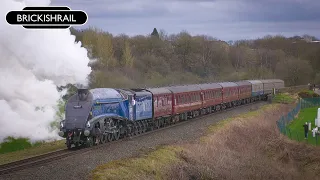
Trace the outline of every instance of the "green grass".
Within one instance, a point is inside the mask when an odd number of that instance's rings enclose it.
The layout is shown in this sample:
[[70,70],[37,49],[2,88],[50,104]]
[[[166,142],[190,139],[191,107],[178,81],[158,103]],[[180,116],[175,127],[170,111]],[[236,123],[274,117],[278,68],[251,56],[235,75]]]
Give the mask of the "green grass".
[[[46,143],[42,143],[40,142],[30,145],[26,139],[20,138],[17,140],[13,141],[13,143],[9,143],[3,148],[3,144],[1,144],[1,149],[2,147],[4,152],[10,150],[15,150],[17,151],[11,152],[9,152],[0,154],[0,165],[23,159],[42,154],[47,153],[61,149],[65,149],[65,141],[63,140],[55,141]],[[20,148],[25,147],[25,150]],[[20,149],[20,150],[16,150],[18,149]]]
[[276,94],[273,100],[273,102],[277,103],[281,103],[286,104],[293,103],[295,100],[293,96],[287,93],[278,93],[280,94]]
[[290,139],[293,139],[299,141],[305,141],[313,145],[320,144],[320,137],[317,144],[317,142],[315,137],[312,137],[312,133],[313,132],[309,131],[307,140],[304,139],[304,129],[303,124],[304,126],[305,122],[311,122],[312,130],[315,126],[315,119],[317,115],[317,111],[318,107],[315,107],[311,108],[306,108],[301,110],[297,118],[290,123],[287,127],[288,131],[288,135]]

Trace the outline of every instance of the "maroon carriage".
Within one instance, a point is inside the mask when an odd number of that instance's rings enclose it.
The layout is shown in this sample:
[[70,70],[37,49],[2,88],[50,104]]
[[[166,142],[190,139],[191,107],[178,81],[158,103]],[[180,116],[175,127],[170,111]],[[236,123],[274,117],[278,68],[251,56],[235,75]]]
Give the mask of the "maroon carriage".
[[200,84],[198,85],[202,90],[203,111],[201,112],[209,113],[216,109],[216,105],[220,105],[222,102],[222,86],[216,83],[211,83],[209,84]]
[[223,104],[228,106],[231,107],[237,105],[237,103],[239,96],[238,89],[238,85],[236,83],[232,82],[219,82],[221,83],[217,83],[222,86],[223,90],[222,88],[223,100]]
[[237,81],[239,82],[234,82],[238,85],[239,95],[239,100],[241,103],[242,104],[249,103],[251,96],[252,88],[252,84],[248,81]]
[[150,91],[153,95],[153,110],[154,118],[169,116],[172,114],[172,92],[169,90],[165,88],[150,88],[146,90]]
[[202,106],[201,93],[201,89],[199,86],[195,85],[186,85],[182,86],[177,86],[165,87],[173,93],[173,105],[172,114],[175,115],[182,114],[181,118],[179,119],[185,119],[190,116],[194,117],[198,115],[200,110]]

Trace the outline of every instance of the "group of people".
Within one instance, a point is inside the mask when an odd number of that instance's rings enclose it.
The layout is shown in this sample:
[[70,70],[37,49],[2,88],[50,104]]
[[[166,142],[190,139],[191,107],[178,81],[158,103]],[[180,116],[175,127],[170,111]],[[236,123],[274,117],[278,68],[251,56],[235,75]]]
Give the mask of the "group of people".
[[318,129],[318,127],[316,127],[311,130],[311,123],[309,122],[310,123],[304,122],[306,123],[302,126],[304,127],[305,139],[309,138],[308,137],[308,133],[310,129],[312,132],[312,136],[315,137],[319,135],[320,133]]

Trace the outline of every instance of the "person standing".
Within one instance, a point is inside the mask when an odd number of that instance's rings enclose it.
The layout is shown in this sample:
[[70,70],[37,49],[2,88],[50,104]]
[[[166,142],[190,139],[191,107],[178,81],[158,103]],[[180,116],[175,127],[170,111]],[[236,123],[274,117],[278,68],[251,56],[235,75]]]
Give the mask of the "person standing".
[[304,127],[305,139],[309,138],[308,137],[308,123],[307,122],[302,126]]

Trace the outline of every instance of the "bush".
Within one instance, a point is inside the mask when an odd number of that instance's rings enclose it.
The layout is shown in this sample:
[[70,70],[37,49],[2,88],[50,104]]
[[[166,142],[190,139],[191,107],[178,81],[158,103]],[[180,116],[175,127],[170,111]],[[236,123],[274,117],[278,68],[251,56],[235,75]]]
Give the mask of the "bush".
[[304,90],[306,91],[302,91],[298,93],[299,97],[304,98],[305,98],[320,97],[320,95],[316,93],[312,92],[314,91],[308,90]]
[[4,154],[5,153],[17,151],[27,149],[36,146],[38,146],[44,143],[45,142],[38,141],[40,142],[31,143],[29,139],[28,138],[24,138],[20,137],[21,138],[15,138],[10,136],[6,138],[5,138],[3,142],[0,145],[0,154]]
[[32,147],[32,145],[28,138],[16,138],[8,136],[1,144],[0,147],[0,154],[16,151],[21,150]]

